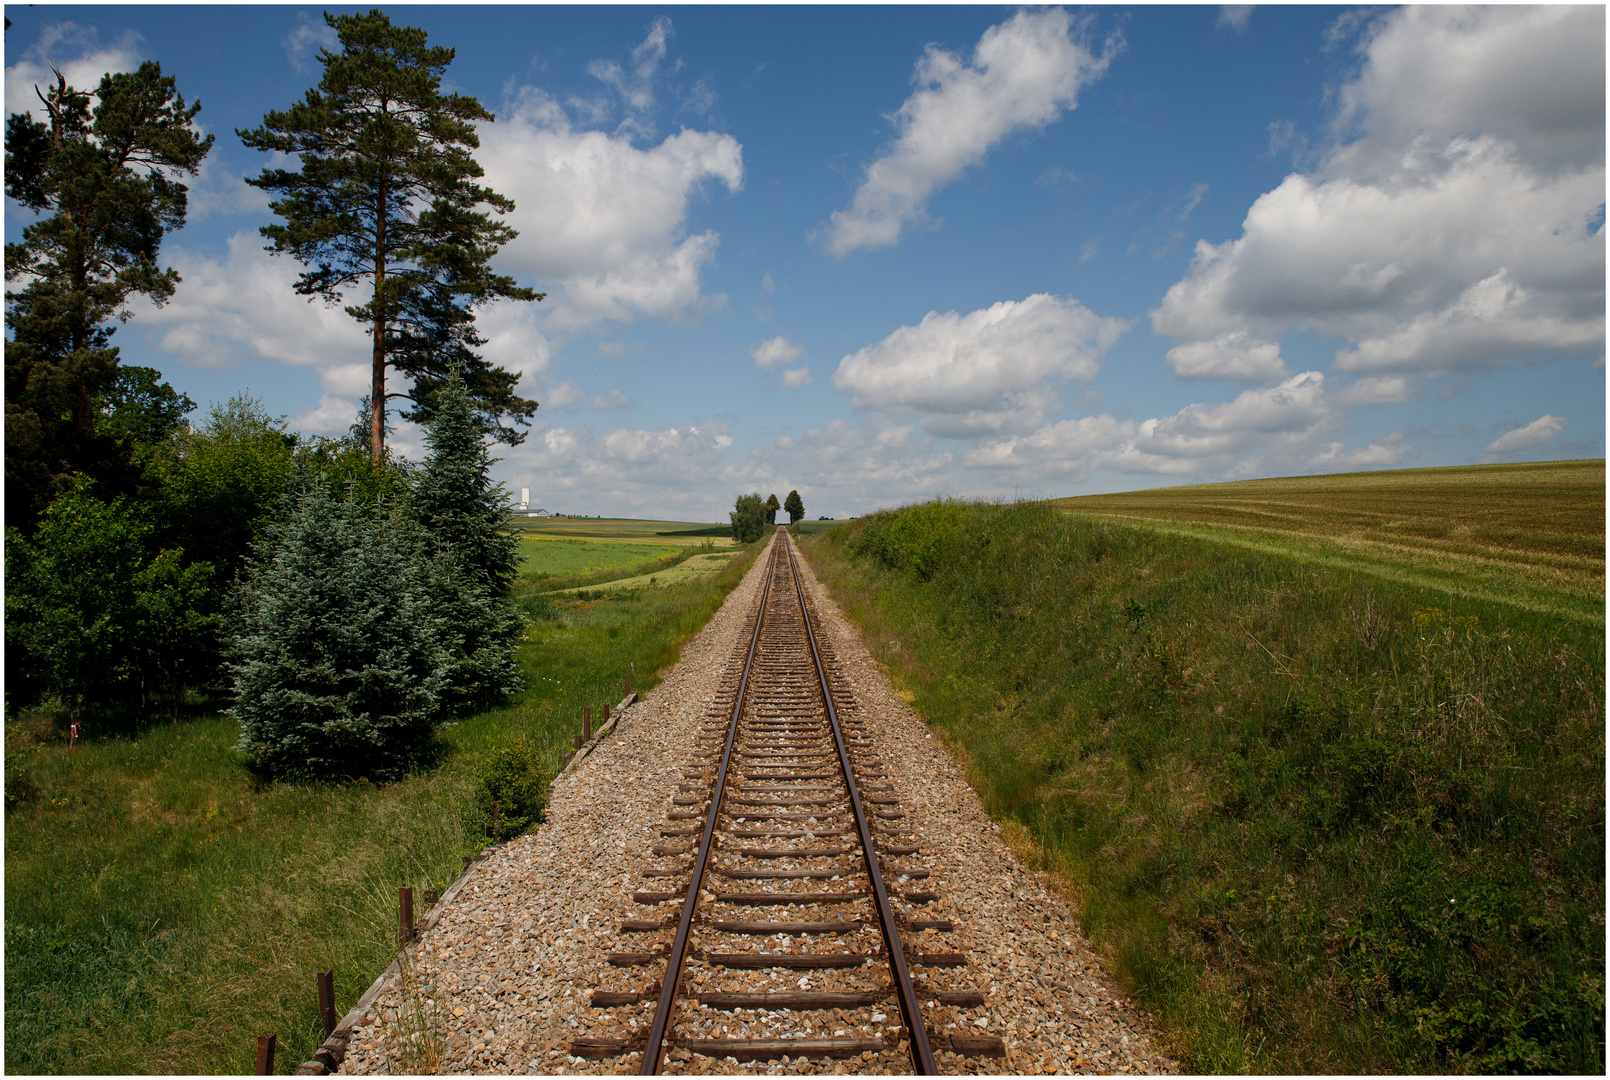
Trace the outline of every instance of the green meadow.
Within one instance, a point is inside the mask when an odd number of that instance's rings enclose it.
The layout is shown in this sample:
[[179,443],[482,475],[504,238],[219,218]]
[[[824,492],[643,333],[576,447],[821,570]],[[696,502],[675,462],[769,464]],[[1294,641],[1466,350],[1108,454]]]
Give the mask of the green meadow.
[[1603,619],[1603,462],[1266,481],[1010,506],[941,501],[873,515],[802,541],[801,546],[893,679],[960,757],[987,807],[1025,858],[1055,876],[1118,976],[1158,1018],[1187,1071],[1313,1073],[1555,1072],[1601,1074],[1604,1067],[1605,658]]
[[90,716],[78,745],[69,750],[62,723],[45,713],[30,713],[6,727],[5,1066],[8,1073],[250,1073],[258,1034],[278,1034],[276,1072],[287,1073],[309,1057],[322,1039],[316,1015],[315,971],[334,969],[338,1014],[345,1011],[389,963],[395,949],[397,888],[444,888],[485,841],[470,798],[477,763],[490,751],[522,735],[540,745],[551,777],[581,724],[581,709],[619,702],[625,676],[635,668],[634,690],[652,689],[750,565],[759,545],[739,550],[716,572],[675,585],[601,600],[543,596],[522,585],[521,602],[536,613],[519,656],[527,687],[505,707],[459,720],[440,731],[434,761],[396,783],[257,783],[233,751],[236,723],[199,706],[179,724],[138,716]]
[[683,580],[719,571],[736,547],[727,528],[688,523],[618,519],[515,519],[514,524],[520,539],[522,586],[546,592],[573,591],[583,587],[608,583],[614,592]]

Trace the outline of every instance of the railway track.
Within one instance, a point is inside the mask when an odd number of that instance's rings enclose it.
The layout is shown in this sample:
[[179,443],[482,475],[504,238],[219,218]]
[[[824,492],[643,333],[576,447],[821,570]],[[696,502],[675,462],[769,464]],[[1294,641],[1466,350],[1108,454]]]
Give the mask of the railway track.
[[984,1006],[983,995],[965,985],[967,957],[942,948],[952,922],[922,916],[938,895],[926,887],[927,870],[901,865],[918,852],[900,799],[847,680],[836,674],[833,651],[811,613],[789,534],[779,529],[770,550],[765,587],[687,758],[640,889],[632,897],[644,912],[621,922],[610,964],[642,973],[639,990],[594,990],[592,1007],[615,1011],[632,1038],[573,1038],[569,1052],[584,1059],[619,1058],[646,1074],[668,1071],[706,1072],[713,1063],[838,1058],[851,1068],[905,1056],[896,1070],[932,1074],[953,1054],[1003,1057],[1006,1048],[997,1035],[957,1035],[954,1023],[936,1031],[923,1020],[922,1007],[948,1006],[947,1014]]

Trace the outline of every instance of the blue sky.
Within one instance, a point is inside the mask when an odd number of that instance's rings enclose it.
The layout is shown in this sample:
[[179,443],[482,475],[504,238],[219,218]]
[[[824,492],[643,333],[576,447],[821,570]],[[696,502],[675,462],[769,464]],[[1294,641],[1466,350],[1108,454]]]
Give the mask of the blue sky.
[[[1052,496],[1325,471],[1604,456],[1604,9],[1242,7],[393,7],[385,10],[458,51],[446,82],[494,111],[479,153],[490,186],[515,200],[516,239],[494,265],[549,294],[540,305],[499,303],[480,315],[488,351],[543,405],[524,445],[499,449],[498,477],[548,510],[721,521],[737,493],[800,490],[810,516],[843,516],[933,496]],[[6,111],[26,109],[53,62],[78,86],[156,58],[219,139],[192,187],[190,223],[162,251],[185,280],[164,309],[137,299],[116,338],[126,362],[152,365],[203,406],[247,391],[303,432],[343,433],[367,384],[367,342],[349,316],[292,294],[296,263],[261,250],[268,199],[241,182],[267,163],[234,136],[317,83],[317,48],[334,43],[317,7],[7,6]],[[417,459],[421,433],[403,424],[395,445]],[[7,202],[8,241],[28,218]]]

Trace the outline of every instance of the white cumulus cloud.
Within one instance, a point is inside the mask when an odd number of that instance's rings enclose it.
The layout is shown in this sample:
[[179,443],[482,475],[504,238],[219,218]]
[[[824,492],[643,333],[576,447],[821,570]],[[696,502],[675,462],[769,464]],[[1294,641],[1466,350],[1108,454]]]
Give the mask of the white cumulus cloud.
[[1077,301],[1041,293],[1019,301],[1004,301],[967,314],[930,312],[917,326],[902,326],[879,343],[842,358],[833,378],[834,386],[851,394],[855,405],[881,411],[910,411],[924,414],[923,428],[933,434],[963,436],[1031,430],[1058,404],[1056,389],[1070,379],[1093,380],[1108,350],[1130,325],[1125,320],[1097,316]]
[[799,368],[788,369],[783,372],[782,385],[788,389],[799,389],[810,385],[814,382],[809,366],[803,366]]
[[729,135],[686,129],[642,150],[627,135],[575,129],[559,104],[538,88],[525,87],[511,98],[495,123],[481,126],[479,154],[489,187],[514,199],[517,209],[506,219],[521,235],[499,252],[498,267],[551,288],[545,323],[555,334],[589,329],[606,320],[630,323],[638,315],[689,322],[725,299],[701,294],[701,272],[713,260],[720,238],[711,230],[687,236],[686,223],[690,201],[712,179],[736,193],[744,183],[741,145]]
[[913,79],[918,88],[891,118],[897,134],[893,143],[869,165],[848,209],[834,212],[824,237],[827,249],[839,258],[860,247],[877,248],[894,244],[908,225],[924,219],[930,195],[982,161],[990,148],[1015,131],[1045,127],[1075,105],[1079,88],[1104,74],[1115,47],[1110,46],[1098,57],[1079,36],[1067,11],[1059,8],[1038,12],[1024,11],[984,32],[969,62],[932,44],[918,62]]
[[751,350],[750,355],[761,370],[770,371],[790,363],[804,354],[805,350],[800,346],[790,342],[783,336],[779,335],[762,343]]
[[1549,441],[1559,435],[1567,425],[1568,419],[1547,414],[1532,422],[1510,431],[1485,446],[1486,459],[1491,460],[1499,456],[1519,452]]
[[38,120],[48,122],[48,114],[35,91],[47,93],[57,82],[52,65],[65,77],[69,86],[82,91],[94,91],[105,74],[134,71],[146,56],[147,49],[143,37],[132,30],[125,31],[112,43],[101,44],[96,28],[65,21],[46,25],[36,42],[23,51],[18,61],[5,69],[5,98],[7,112],[29,112]]
[[1403,403],[1417,400],[1422,396],[1423,387],[1415,381],[1403,376],[1371,376],[1358,379],[1351,385],[1334,392],[1331,396],[1333,402],[1340,407],[1346,407]]
[[600,435],[588,429],[552,428],[533,433],[521,446],[500,449],[499,475],[512,485],[530,487],[536,505],[552,511],[608,514],[649,510],[656,516],[720,521],[721,498],[711,494],[726,488],[727,458],[733,441],[724,425],[714,422],[661,429],[614,428]]
[[298,72],[308,72],[316,68],[319,49],[338,51],[339,37],[335,29],[327,24],[323,18],[315,18],[304,12],[298,12],[297,23],[282,42],[292,68]]
[[1187,343],[1170,349],[1166,356],[1166,361],[1177,377],[1187,379],[1225,379],[1249,383],[1268,383],[1284,378],[1288,374],[1277,343],[1253,340],[1245,331],[1234,331],[1211,340]]
[[1247,390],[1228,403],[1190,405],[1173,415],[1136,421],[1107,414],[1049,423],[1025,435],[1001,437],[979,443],[962,458],[965,465],[995,470],[1005,477],[1024,481],[1047,475],[1065,475],[1079,480],[1097,468],[1129,473],[1176,475],[1243,475],[1265,467],[1284,470],[1308,456],[1336,417],[1325,397],[1325,377],[1319,372],[1302,372],[1273,387]]
[[1277,344],[1287,333],[1306,330],[1348,342],[1337,354],[1338,371],[1437,374],[1511,367],[1541,353],[1589,356],[1602,351],[1604,334],[1604,8],[1427,8],[1397,8],[1370,20],[1359,47],[1363,66],[1337,93],[1336,144],[1313,173],[1291,175],[1249,208],[1240,237],[1221,243],[1199,242],[1190,271],[1151,313],[1155,331],[1180,341],[1181,356],[1210,355],[1228,335]]
[[1407,455],[1414,450],[1401,433],[1395,432],[1371,442],[1367,447],[1346,451],[1342,442],[1332,442],[1318,454],[1309,459],[1307,463],[1310,468],[1329,471],[1394,467],[1401,464]]

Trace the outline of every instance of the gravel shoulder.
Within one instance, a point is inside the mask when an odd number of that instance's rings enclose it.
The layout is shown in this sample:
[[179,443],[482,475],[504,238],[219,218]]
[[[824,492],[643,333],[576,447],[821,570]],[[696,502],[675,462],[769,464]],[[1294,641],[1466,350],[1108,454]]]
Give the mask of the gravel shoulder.
[[[761,558],[648,699],[634,704],[582,766],[553,785],[547,820],[538,831],[502,845],[479,863],[423,941],[412,947],[412,979],[392,976],[354,1033],[341,1071],[356,1074],[405,1070],[463,1073],[610,1073],[637,1068],[638,1056],[586,1062],[567,1053],[572,1037],[613,1034],[653,1016],[591,1007],[593,989],[641,989],[643,970],[611,968],[605,954],[616,949],[620,919],[650,914],[630,899],[651,856],[686,754],[762,586],[765,560]],[[872,656],[806,567],[807,586],[834,645],[843,674],[855,685],[868,727],[889,750],[884,756],[923,849],[907,863],[928,868],[941,899],[923,914],[957,923],[945,945],[969,956],[964,978],[985,995],[984,1009],[927,1008],[929,1023],[1001,1035],[1009,1049],[1005,1060],[939,1055],[942,1070],[968,1073],[1177,1072],[1177,1066],[1156,1048],[1154,1025],[1105,977],[1068,904],[1018,862],[949,754],[881,674]],[[722,1072],[862,1072],[870,1063],[855,1060],[717,1067]]]

